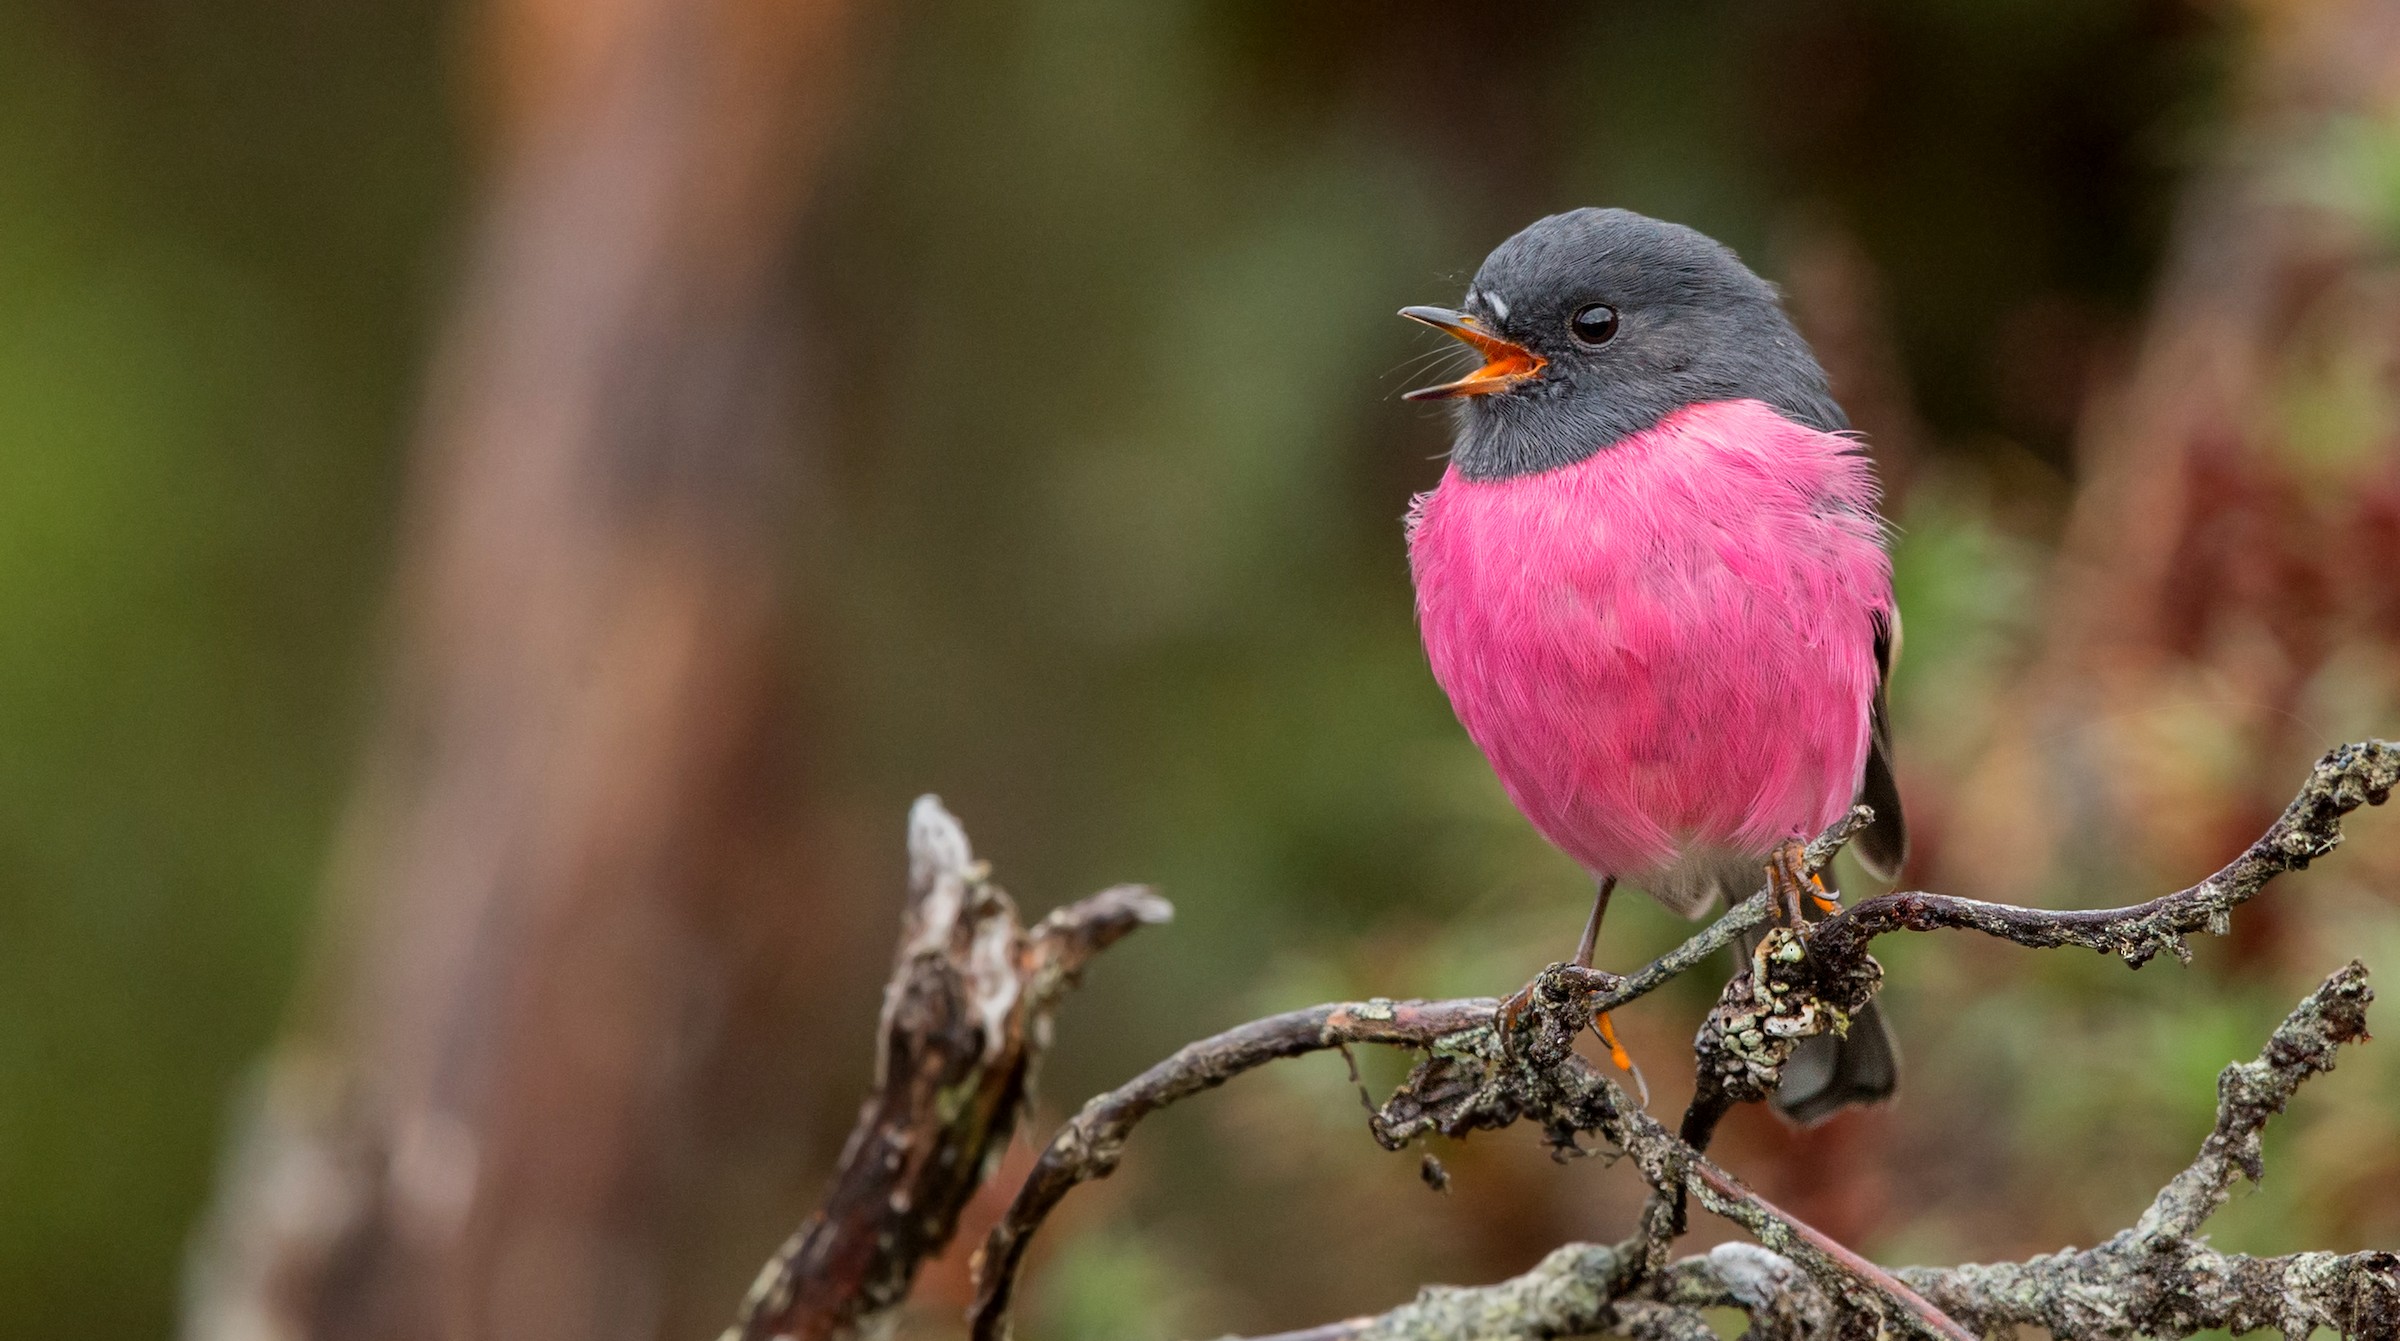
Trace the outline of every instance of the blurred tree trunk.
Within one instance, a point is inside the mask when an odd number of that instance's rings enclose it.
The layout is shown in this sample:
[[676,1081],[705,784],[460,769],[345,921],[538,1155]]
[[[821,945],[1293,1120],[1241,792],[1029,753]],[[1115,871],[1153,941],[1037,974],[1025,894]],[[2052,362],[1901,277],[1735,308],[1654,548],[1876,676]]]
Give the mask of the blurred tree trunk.
[[[2186,186],[2146,331],[2128,377],[2085,416],[2081,486],[2053,574],[2038,660],[2003,722],[2010,726],[1959,790],[1961,808],[1934,844],[1948,887],[2023,894],[2070,869],[2123,874],[2129,856],[2153,869],[2201,870],[2241,843],[2280,802],[2262,791],[2347,729],[2388,724],[2391,697],[2358,686],[2392,683],[2400,626],[2388,615],[2400,593],[2400,460],[2394,370],[2400,366],[2400,273],[2394,269],[2378,164],[2400,128],[2400,5],[2390,0],[2317,0],[2245,7],[2250,27],[2217,153]],[[2272,915],[2244,925],[2246,937],[2273,936]]]
[[186,1334],[195,1338],[641,1338],[656,1333],[667,1294],[664,1238],[694,1150],[695,1076],[719,1040],[744,902],[783,894],[757,878],[775,844],[778,717],[777,574],[790,507],[787,275],[798,215],[837,104],[847,0],[595,0],[573,5],[498,0],[480,19],[492,182],[430,389],[396,602],[394,669],[330,882],[333,910],[314,977],[229,1161],[188,1289]]

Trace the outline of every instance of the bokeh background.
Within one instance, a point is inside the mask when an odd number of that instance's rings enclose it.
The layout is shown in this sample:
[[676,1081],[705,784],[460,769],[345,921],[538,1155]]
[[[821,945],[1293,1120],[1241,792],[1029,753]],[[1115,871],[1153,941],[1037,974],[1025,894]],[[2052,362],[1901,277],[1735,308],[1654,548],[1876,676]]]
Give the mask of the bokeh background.
[[[2135,901],[2198,878],[2262,829],[2325,746],[2400,727],[2400,5],[2387,0],[1828,1],[1474,5],[1234,0],[487,0],[481,4],[21,0],[0,10],[0,1335],[627,1338],[711,1336],[828,1172],[857,1100],[901,887],[901,818],[912,795],[937,790],[1033,909],[1128,878],[1161,886],[1181,915],[1108,954],[1066,1011],[1032,1133],[1181,1042],[1258,1013],[1335,997],[1503,992],[1573,938],[1586,888],[1513,814],[1428,677],[1415,640],[1397,519],[1440,470],[1441,415],[1398,401],[1440,342],[1390,312],[1456,296],[1486,249],[1541,212],[1605,202],[1691,222],[1781,282],[1887,475],[1908,641],[1893,699],[1919,886],[2061,906]],[[1885,955],[1907,1080],[1898,1102],[1801,1136],[1742,1112],[1720,1150],[1773,1198],[1887,1261],[1982,1260],[2092,1242],[2129,1221],[2207,1129],[2215,1075],[2341,961],[2400,972],[2400,830],[2370,812],[2340,856],[2278,886],[2184,968],[1924,938]],[[1295,1327],[1520,1270],[1563,1239],[1620,1236],[1638,1199],[1631,1170],[1550,1163],[1525,1131],[1446,1148],[1447,1195],[1369,1143],[1341,1060],[1319,1057],[1254,1076],[1145,1126],[1122,1173],[1078,1197],[1036,1260],[1027,1334],[1076,1341]],[[2269,1133],[2267,1181],[2214,1222],[2220,1245],[2258,1251],[2400,1245],[2400,1065],[2383,1045],[2356,1050]],[[1618,1019],[1668,1111],[1689,1091],[1675,1064],[1714,984],[1689,980]],[[1646,959],[1684,929],[1639,900],[1612,917],[1603,962]],[[964,1251],[923,1280],[906,1334],[955,1334]]]

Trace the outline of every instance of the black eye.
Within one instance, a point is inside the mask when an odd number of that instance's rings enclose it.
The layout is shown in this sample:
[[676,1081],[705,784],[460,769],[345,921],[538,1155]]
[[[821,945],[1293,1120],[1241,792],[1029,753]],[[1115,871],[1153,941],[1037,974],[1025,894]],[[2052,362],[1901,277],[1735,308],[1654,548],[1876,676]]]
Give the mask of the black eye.
[[1620,318],[1614,308],[1604,304],[1592,304],[1577,310],[1570,320],[1570,329],[1575,338],[1583,344],[1595,346],[1605,343],[1617,333]]

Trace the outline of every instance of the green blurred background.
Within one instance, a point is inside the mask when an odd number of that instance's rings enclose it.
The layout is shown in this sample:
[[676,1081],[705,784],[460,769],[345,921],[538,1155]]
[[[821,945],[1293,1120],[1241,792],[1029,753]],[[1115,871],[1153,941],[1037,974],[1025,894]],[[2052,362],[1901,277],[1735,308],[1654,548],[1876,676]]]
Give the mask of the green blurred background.
[[[743,1191],[679,1212],[653,1331],[705,1335],[816,1193],[863,1082],[909,797],[938,790],[1022,900],[1038,908],[1125,878],[1160,885],[1180,918],[1110,953],[1066,1011],[1035,1131],[1181,1042],[1253,1014],[1338,996],[1501,992],[1564,948],[1583,912],[1581,877],[1519,822],[1447,711],[1416,646],[1397,518],[1438,475],[1444,420],[1400,401],[1433,343],[1390,312],[1455,297],[1487,248],[1541,212],[1606,202],[1695,224],[1783,283],[1891,480],[1908,651],[1894,690],[1902,776],[1922,843],[1911,884],[2054,904],[2134,901],[2198,877],[2255,835],[2323,747],[2400,727],[2399,66],[2311,77],[2328,49],[2390,57],[2388,5],[1848,0],[1524,5],[920,0],[872,16],[788,281],[802,336],[779,615],[799,779],[781,822],[808,836],[811,953],[782,990],[812,1021],[781,1080],[741,1090],[695,1184]],[[174,1330],[182,1266],[240,1095],[286,1019],[357,759],[372,734],[419,402],[487,172],[473,15],[430,4],[24,0],[0,11],[0,1335],[162,1336]],[[1728,1127],[1726,1160],[1794,1209],[1888,1260],[1961,1261],[2089,1243],[2128,1222],[2206,1131],[2215,1075],[2344,958],[2400,969],[2400,834],[2375,813],[2339,857],[2284,885],[2186,969],[1929,939],[1885,956],[1908,1079],[1897,1104],[1797,1137],[1748,1112]],[[1638,1201],[1631,1170],[1548,1164],[1528,1132],[1449,1149],[1446,1197],[1368,1142],[1338,1058],[1251,1078],[1146,1127],[1121,1176],[1082,1195],[1036,1262],[1028,1335],[1098,1341],[1296,1326],[1399,1302],[1421,1281],[1496,1279],[1568,1237],[1616,1237]],[[2247,1251],[2400,1246],[2400,1063],[2362,1048],[2270,1134],[2267,1183],[2219,1217],[2217,1242]],[[1669,1109],[1689,1090],[1674,1064],[1714,985],[1691,981],[1618,1021]],[[1639,901],[1612,920],[1603,963],[1647,958],[1683,929]],[[2248,370],[2198,430],[2175,417],[2190,366]],[[2110,546],[2155,530],[2159,578],[2127,609]],[[928,1276],[910,1330],[949,1331],[964,1280],[954,1262]],[[2183,480],[2166,505],[2094,490],[2116,461],[2127,478]],[[2213,214],[2228,179],[2268,206]]]

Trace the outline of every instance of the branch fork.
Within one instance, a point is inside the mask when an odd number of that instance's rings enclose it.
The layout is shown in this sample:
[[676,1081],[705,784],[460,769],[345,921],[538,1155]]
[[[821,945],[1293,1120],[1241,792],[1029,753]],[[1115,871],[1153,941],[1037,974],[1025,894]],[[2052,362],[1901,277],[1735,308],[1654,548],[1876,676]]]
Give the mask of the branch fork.
[[[1134,1127],[1149,1114],[1277,1059],[1374,1043],[1422,1053],[1412,1073],[1369,1116],[1370,1135],[1387,1149],[1532,1121],[1560,1159],[1603,1151],[1630,1158],[1654,1193],[1634,1236],[1616,1246],[1565,1245],[1518,1279],[1477,1288],[1431,1287],[1400,1309],[1293,1333],[1274,1341],[1527,1341],[1605,1331],[1648,1341],[1704,1341],[1714,1335],[1700,1308],[1740,1307],[1761,1341],[1900,1335],[1970,1341],[2033,1325],[2074,1341],[2277,1327],[2296,1337],[2317,1326],[2376,1341],[2400,1340],[2400,1255],[2384,1252],[2252,1258],[2215,1252],[2197,1234],[2239,1176],[2260,1176],[2259,1133],[2305,1080],[2332,1068],[2339,1046],[2365,1038],[2366,970],[2354,963],[2335,973],[2291,1014],[2256,1061],[2229,1067],[2220,1080],[2218,1123],[2193,1163],[2164,1188],[2138,1223],[2096,1247],[2011,1263],[1886,1271],[1759,1197],[1702,1153],[1717,1120],[1732,1104],[1766,1097],[1800,1038],[1845,1028],[1882,982],[1869,943],[1891,932],[1965,928],[2039,949],[2081,944],[2139,965],[2229,925],[2231,913],[2275,877],[2333,851],[2349,811],[2386,800],[2400,776],[2400,745],[2368,740],[2327,753],[2277,823],[2225,868],[2191,888],[2127,908],[2055,912],[1910,891],[1862,901],[1815,923],[1782,919],[1765,933],[1711,1012],[1696,1041],[1697,1095],[1680,1134],[1669,1131],[1574,1049],[1595,1015],[1642,997],[1776,918],[1777,890],[1763,890],[1631,976],[1552,964],[1513,998],[1335,1003],[1256,1020],[1185,1047],[1118,1089],[1094,1098],[1052,1138],[977,1256],[973,1341],[1006,1341],[1014,1292],[1032,1236],[1070,1190],[1116,1169]],[[885,1062],[825,1207],[770,1264],[731,1338],[846,1336],[900,1297],[916,1260],[936,1250],[1010,1129],[1059,995],[1090,956],[1136,925],[1165,918],[1165,905],[1142,890],[1107,890],[1024,931],[947,816],[922,804],[911,834],[915,898],[885,1015]],[[860,1197],[887,1191],[886,1161],[868,1157],[896,1121],[919,1120],[909,1077],[952,1078],[934,1093],[977,1096],[931,1134],[963,1174],[937,1180],[936,1210],[905,1226],[887,1225]],[[1688,1202],[1740,1225],[1758,1241],[1673,1260]],[[1799,852],[1787,875],[1814,876],[1871,817],[1861,806]],[[827,1247],[882,1228],[863,1271]],[[801,1302],[846,1285],[866,1305],[812,1314]],[[948,986],[920,992],[920,971]]]
[[821,1207],[764,1266],[723,1341],[812,1341],[856,1335],[905,1298],[919,1265],[948,1244],[962,1209],[996,1164],[1027,1102],[1059,1002],[1094,956],[1141,926],[1167,922],[1173,911],[1166,901],[1138,886],[1117,886],[1057,910],[1028,929],[985,863],[974,858],[964,830],[936,798],[927,795],[911,808],[908,833],[910,888],[895,967],[885,991],[872,1089],[844,1149],[833,1186]]

